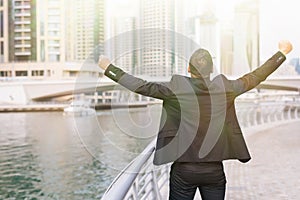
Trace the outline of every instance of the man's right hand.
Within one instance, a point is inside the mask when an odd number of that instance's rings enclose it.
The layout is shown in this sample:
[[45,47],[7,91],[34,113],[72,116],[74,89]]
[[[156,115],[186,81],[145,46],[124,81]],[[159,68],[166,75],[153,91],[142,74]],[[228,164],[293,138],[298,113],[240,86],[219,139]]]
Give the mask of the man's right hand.
[[286,40],[281,40],[283,41],[280,41],[278,45],[279,49],[282,53],[286,55],[291,51],[292,51],[293,47],[291,43],[290,42]]
[[106,69],[111,63],[110,59],[107,57],[103,55],[100,55],[98,61],[98,66],[104,70],[106,70]]

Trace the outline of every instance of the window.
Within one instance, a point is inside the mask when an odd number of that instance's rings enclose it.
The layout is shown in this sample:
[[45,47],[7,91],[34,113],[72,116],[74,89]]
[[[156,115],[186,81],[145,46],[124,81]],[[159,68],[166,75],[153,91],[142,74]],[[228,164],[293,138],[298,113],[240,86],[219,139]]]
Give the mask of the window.
[[32,76],[44,76],[44,71],[42,70],[33,70],[31,73]]
[[44,24],[42,21],[40,24],[40,32],[41,36],[44,36],[45,33],[45,29]]
[[60,60],[60,56],[58,55],[49,55],[49,61],[52,62],[58,62]]
[[26,71],[16,71],[16,76],[19,77],[24,76],[28,76],[28,72]]
[[59,34],[59,31],[49,31],[48,34],[50,36],[59,36],[60,32]]
[[11,71],[0,71],[0,77],[11,77]]
[[43,40],[42,39],[40,45],[41,51],[41,55],[40,53],[41,61],[43,61],[44,63],[45,59],[45,41]]
[[4,35],[4,30],[3,32],[4,27],[3,12],[4,11],[0,11],[0,37],[3,37]]
[[70,77],[76,77],[77,76],[77,72],[75,71],[70,71],[69,74]]
[[4,55],[4,44],[2,40],[0,43],[0,55]]

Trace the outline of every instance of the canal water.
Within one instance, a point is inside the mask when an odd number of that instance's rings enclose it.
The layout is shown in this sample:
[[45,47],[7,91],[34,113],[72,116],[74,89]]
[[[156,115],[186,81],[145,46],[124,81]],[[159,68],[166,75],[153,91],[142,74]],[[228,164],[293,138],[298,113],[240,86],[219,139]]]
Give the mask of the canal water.
[[0,121],[1,125],[0,134],[0,199],[81,199],[99,199],[114,178],[133,158],[137,156],[154,137],[157,133],[161,107],[158,105],[139,108],[133,108],[115,109],[103,111],[98,111],[96,116],[77,117],[69,116],[65,116],[60,112],[14,113],[4,113],[0,114]]

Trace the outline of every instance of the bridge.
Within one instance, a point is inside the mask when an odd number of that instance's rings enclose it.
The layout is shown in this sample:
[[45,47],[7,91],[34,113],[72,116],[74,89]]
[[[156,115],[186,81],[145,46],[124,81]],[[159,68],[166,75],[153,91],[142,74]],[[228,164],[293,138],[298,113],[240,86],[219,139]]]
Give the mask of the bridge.
[[[70,98],[76,94],[88,93],[92,93],[104,91],[119,90],[124,90],[124,89],[108,78],[104,77],[98,79],[94,78],[81,77],[71,80],[47,81],[24,81],[4,82],[0,82],[0,104],[27,104],[33,101],[48,101],[57,98]],[[300,92],[300,75],[299,77],[275,78],[277,77],[270,78],[265,81],[257,87],[258,90],[265,89],[282,90],[289,91]],[[154,77],[141,76],[140,78],[148,81],[161,82],[165,82],[170,80],[170,78],[164,77]]]

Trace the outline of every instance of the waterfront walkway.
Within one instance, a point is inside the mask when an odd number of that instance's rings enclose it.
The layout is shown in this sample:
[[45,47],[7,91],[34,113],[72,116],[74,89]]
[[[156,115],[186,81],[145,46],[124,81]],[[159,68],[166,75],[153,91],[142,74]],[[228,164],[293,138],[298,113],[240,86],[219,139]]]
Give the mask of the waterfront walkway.
[[[225,172],[227,177],[226,200],[295,200],[299,199],[300,193],[300,130],[300,121],[295,121],[275,126],[267,129],[249,129],[244,131],[247,144],[249,148],[252,158],[248,163],[244,164],[237,161],[225,161]],[[198,190],[194,200],[201,200]],[[165,195],[163,199],[167,198]]]
[[300,193],[300,125],[300,121],[296,121],[276,126],[266,130],[261,130],[255,133],[250,133],[250,135],[246,136],[246,141],[248,145],[252,158],[250,162],[246,164],[243,164],[236,161],[229,161],[225,162],[225,167],[227,178],[227,190],[226,199],[235,200],[294,200],[299,199]]

